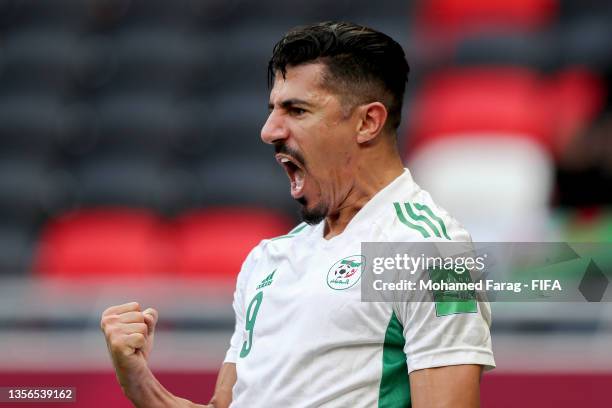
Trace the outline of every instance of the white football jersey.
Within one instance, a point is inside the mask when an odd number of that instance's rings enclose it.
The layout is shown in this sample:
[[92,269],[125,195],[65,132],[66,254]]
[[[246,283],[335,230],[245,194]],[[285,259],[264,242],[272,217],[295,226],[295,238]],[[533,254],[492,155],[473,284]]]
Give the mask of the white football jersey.
[[[300,224],[287,235],[262,241],[247,257],[239,274],[233,302],[236,318],[235,330],[225,360],[236,364],[237,381],[233,389],[232,407],[410,407],[409,373],[418,369],[461,364],[478,364],[490,368],[495,367],[490,336],[490,309],[487,303],[478,302],[472,313],[437,314],[435,302],[361,302],[361,242],[419,242],[434,240],[471,241],[470,235],[447,212],[435,205],[429,194],[414,183],[406,169],[403,174],[379,192],[354,216],[343,233],[328,240],[323,238],[324,222],[314,226]],[[342,268],[343,279],[336,279],[340,264]]]

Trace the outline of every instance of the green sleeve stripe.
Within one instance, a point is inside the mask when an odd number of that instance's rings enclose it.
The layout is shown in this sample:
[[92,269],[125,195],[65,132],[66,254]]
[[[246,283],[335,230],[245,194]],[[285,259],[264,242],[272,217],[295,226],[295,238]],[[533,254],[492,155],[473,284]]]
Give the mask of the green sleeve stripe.
[[433,219],[437,221],[441,228],[442,232],[446,239],[451,240],[451,239],[448,234],[445,226],[443,221],[440,217],[436,216],[428,206],[424,204],[415,203],[414,205],[419,211],[423,210]]
[[411,399],[409,377],[406,363],[407,359],[403,349],[405,342],[402,325],[393,312],[386,330],[385,334],[382,357],[382,375],[379,389],[378,408],[406,408],[411,407]]
[[401,207],[398,202],[393,202],[396,212],[396,213],[400,221],[407,226],[419,232],[423,235],[424,238],[429,238],[430,234],[422,227],[411,223],[405,218],[403,213]]
[[417,222],[421,221],[428,225],[431,230],[437,237],[441,237],[440,233],[433,223],[431,222],[429,218],[420,214],[416,214],[413,210],[409,203],[405,203],[404,205],[406,209],[408,214],[413,220]]

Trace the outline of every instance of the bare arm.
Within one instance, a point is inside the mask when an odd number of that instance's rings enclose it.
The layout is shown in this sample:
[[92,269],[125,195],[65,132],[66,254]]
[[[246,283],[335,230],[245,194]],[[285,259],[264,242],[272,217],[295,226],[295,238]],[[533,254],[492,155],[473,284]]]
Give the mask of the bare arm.
[[233,386],[236,381],[236,367],[234,363],[224,363],[221,368],[218,375],[214,394],[209,403],[205,405],[194,403],[188,400],[174,395],[164,388],[156,379],[150,371],[129,389],[124,388],[124,392],[136,407],[150,407],[195,408],[228,408],[232,400],[232,390]]
[[136,407],[157,408],[166,408],[170,407],[183,408],[201,407],[216,408],[227,408],[232,401],[232,388],[236,380],[236,368],[234,363],[225,363],[220,370],[214,395],[209,404],[205,405],[196,404],[172,394],[159,383],[149,368],[147,362],[153,346],[154,331],[158,316],[157,311],[151,308],[141,312],[138,303],[132,302],[126,304],[110,307],[102,313],[101,327],[106,339],[107,345],[116,373],[117,378],[124,393]]
[[412,406],[417,408],[480,408],[480,381],[482,369],[480,365],[467,364],[417,370],[410,373],[410,382]]
[[232,400],[232,389],[237,380],[236,367],[236,363],[224,363],[221,368],[218,375],[214,394],[208,406],[211,408],[228,408]]

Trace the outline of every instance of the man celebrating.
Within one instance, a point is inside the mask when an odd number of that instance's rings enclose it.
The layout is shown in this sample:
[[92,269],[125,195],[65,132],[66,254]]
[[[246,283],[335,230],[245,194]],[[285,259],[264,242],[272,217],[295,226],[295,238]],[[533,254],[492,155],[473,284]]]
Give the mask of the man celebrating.
[[[275,45],[269,68],[271,86],[269,116],[260,133],[263,141],[274,146],[277,160],[289,177],[291,194],[300,204],[304,222],[286,235],[262,241],[247,257],[239,274],[233,304],[237,323],[209,407],[479,407],[479,384],[482,368],[494,366],[489,329],[490,315],[488,304],[479,302],[470,313],[439,313],[434,302],[361,302],[360,277],[365,257],[360,255],[360,242],[470,241],[469,234],[414,183],[408,170],[404,168],[398,152],[396,132],[400,122],[403,96],[409,68],[400,45],[382,33],[354,24],[329,22],[294,29]],[[138,407],[202,407],[173,395],[159,384],[147,366],[157,315],[154,309],[141,310],[135,302],[106,309],[101,323],[120,383],[127,397]]]

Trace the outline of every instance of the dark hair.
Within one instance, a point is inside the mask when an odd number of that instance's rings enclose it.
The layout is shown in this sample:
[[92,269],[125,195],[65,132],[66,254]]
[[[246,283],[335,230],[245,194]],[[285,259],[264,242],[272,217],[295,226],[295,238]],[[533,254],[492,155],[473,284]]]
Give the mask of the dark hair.
[[269,86],[273,83],[276,73],[280,72],[284,78],[288,67],[310,63],[323,62],[327,69],[323,85],[337,93],[352,105],[376,101],[382,102],[388,110],[387,126],[394,131],[399,126],[401,118],[402,103],[409,71],[409,67],[403,50],[399,44],[387,35],[367,27],[345,22],[324,22],[311,25],[298,27],[291,30],[274,46],[273,53],[268,65],[268,76]]

